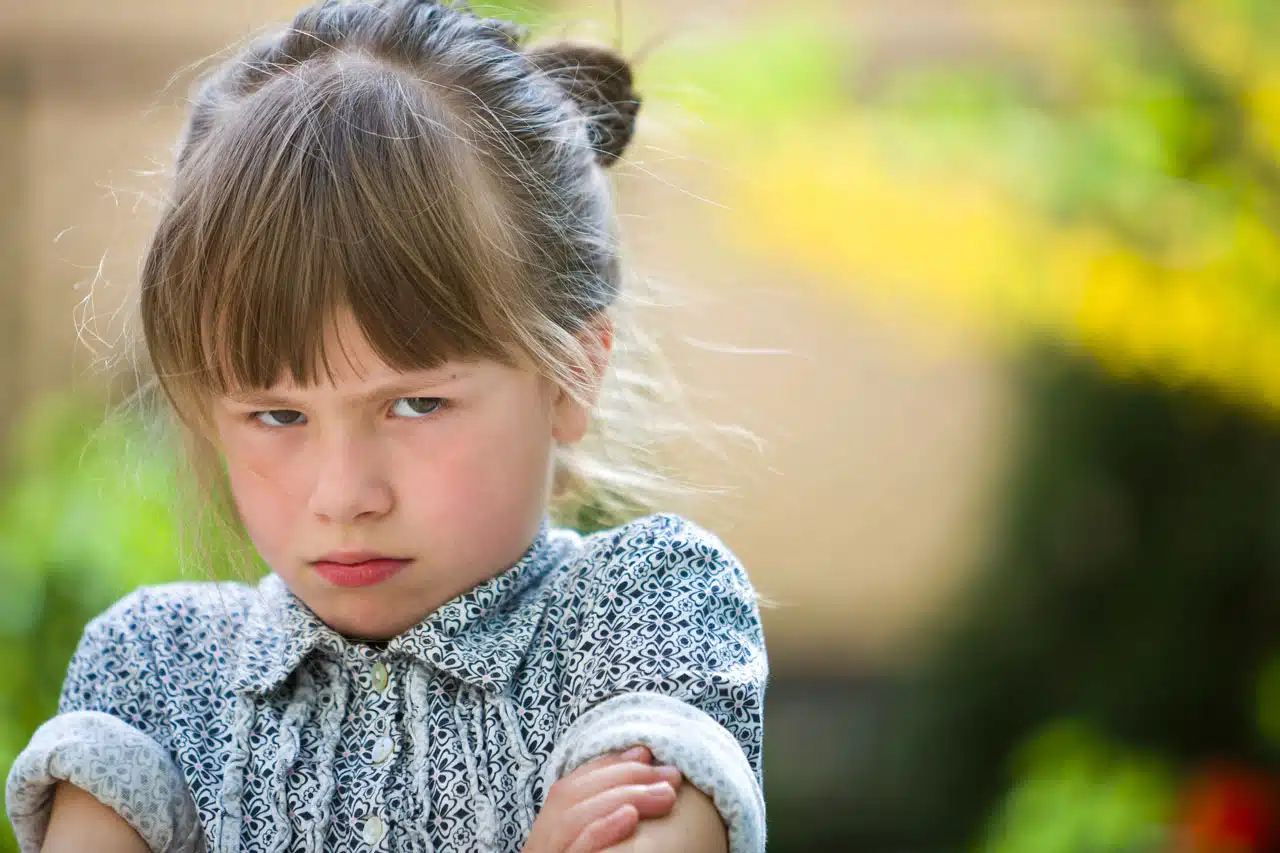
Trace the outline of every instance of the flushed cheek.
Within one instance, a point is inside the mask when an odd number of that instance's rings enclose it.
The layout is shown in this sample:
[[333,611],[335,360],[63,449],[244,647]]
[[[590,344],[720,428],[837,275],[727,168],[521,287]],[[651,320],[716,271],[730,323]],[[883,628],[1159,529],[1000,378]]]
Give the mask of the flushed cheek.
[[240,436],[225,452],[229,474],[246,495],[270,503],[274,508],[295,510],[306,506],[316,475],[314,443],[301,434],[265,435]]
[[281,470],[264,460],[251,461],[243,456],[229,455],[227,461],[228,479],[235,502],[246,531],[264,560],[274,568],[279,568],[288,562],[284,557],[289,553],[288,540],[296,522],[298,509],[303,499]]
[[429,463],[408,464],[400,469],[401,473],[395,490],[403,513],[433,529],[444,531],[459,531],[470,527],[472,517],[485,503],[484,496],[491,491],[491,484],[501,465],[479,453],[455,446],[448,449],[438,448]]
[[546,480],[548,451],[513,436],[487,437],[477,430],[468,439],[437,447],[428,470],[423,471],[415,486],[401,479],[397,490],[407,514],[418,518],[460,548],[475,548],[481,550],[525,533],[531,516],[540,512],[541,483]]

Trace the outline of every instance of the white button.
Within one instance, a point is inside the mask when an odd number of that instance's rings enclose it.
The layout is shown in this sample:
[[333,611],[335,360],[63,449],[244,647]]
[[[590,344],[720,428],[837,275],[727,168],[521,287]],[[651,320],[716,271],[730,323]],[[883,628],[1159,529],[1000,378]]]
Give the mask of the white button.
[[385,822],[378,815],[372,815],[365,822],[362,829],[362,840],[368,845],[373,846],[377,844],[385,837],[387,830]]
[[372,687],[378,693],[383,693],[387,688],[389,681],[389,674],[387,666],[383,662],[379,661],[374,664],[372,671]]
[[381,764],[391,757],[394,751],[394,743],[391,737],[385,735],[377,739],[373,746],[371,754],[371,759],[374,764]]

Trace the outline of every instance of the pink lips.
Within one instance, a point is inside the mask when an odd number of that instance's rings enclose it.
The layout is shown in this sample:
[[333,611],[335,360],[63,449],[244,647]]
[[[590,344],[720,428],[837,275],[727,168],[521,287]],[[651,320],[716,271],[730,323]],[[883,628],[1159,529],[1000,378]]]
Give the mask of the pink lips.
[[325,555],[322,559],[311,563],[317,573],[336,586],[352,588],[371,586],[391,578],[411,562],[409,559],[389,558],[366,552],[338,552]]

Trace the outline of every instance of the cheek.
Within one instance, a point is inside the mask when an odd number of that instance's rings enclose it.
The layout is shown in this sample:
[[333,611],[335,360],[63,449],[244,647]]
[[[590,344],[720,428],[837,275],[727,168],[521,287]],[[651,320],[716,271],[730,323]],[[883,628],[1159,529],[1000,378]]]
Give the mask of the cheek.
[[265,452],[250,441],[224,441],[224,456],[231,493],[246,531],[263,557],[270,563],[275,563],[274,556],[284,550],[284,534],[293,527],[292,520],[298,509],[298,499],[289,487],[290,475],[287,454]]
[[511,414],[472,422],[435,448],[434,460],[421,482],[433,485],[411,489],[424,500],[430,501],[439,512],[465,524],[477,515],[495,520],[498,514],[527,513],[542,492],[549,460],[551,441],[549,427],[534,419]]

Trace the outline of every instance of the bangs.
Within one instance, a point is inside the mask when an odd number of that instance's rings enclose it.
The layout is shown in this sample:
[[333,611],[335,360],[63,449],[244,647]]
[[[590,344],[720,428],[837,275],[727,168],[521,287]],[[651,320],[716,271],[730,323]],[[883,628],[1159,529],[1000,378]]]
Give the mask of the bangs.
[[295,73],[279,75],[247,99],[221,132],[194,154],[183,171],[203,177],[176,186],[174,203],[155,235],[143,275],[143,317],[152,360],[163,382],[193,383],[214,394],[268,387],[287,377],[304,386],[334,376],[325,334],[347,310],[381,359],[398,370],[430,369],[449,359],[491,358],[511,363],[524,348],[499,295],[517,299],[521,265],[464,122],[442,102],[429,97],[421,81],[361,58],[346,57]]

